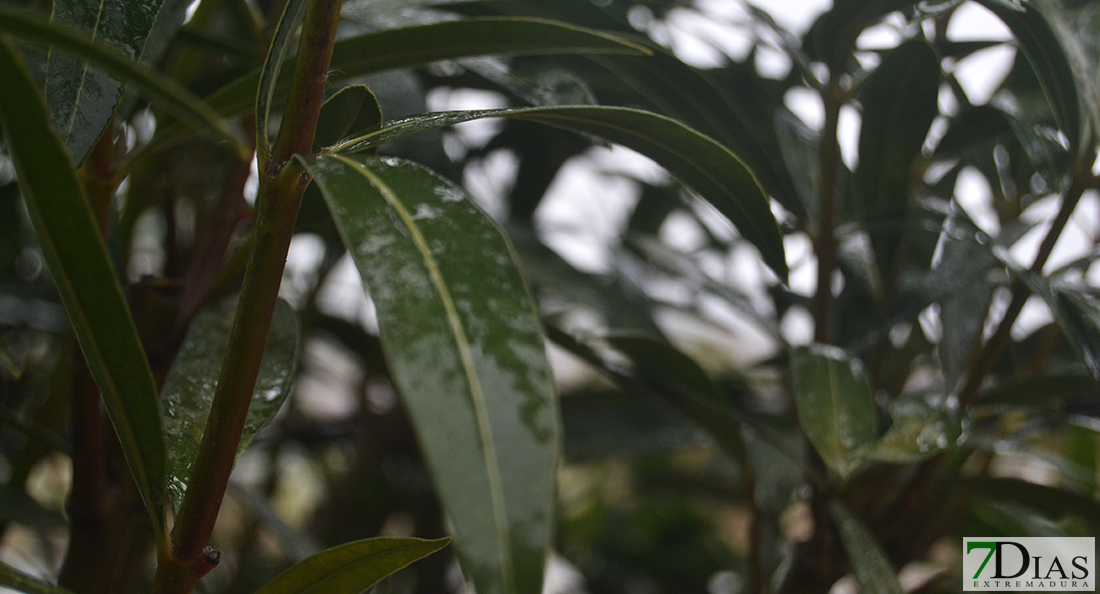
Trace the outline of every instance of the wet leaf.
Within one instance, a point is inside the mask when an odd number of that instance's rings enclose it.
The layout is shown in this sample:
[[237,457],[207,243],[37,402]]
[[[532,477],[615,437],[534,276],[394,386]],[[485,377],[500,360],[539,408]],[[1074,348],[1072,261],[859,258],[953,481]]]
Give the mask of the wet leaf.
[[324,102],[318,120],[314,144],[317,149],[332,145],[354,133],[379,126],[383,121],[382,111],[377,98],[367,85],[353,85],[340,89]]
[[[132,59],[120,50],[96,41],[69,27],[49,22],[27,11],[0,7],[0,29],[31,43],[50,46],[78,56],[106,72],[111,76],[134,86],[168,113],[196,129],[211,131],[227,142],[242,158],[251,158],[251,150],[247,147],[239,134],[223,121],[217,113],[170,78]],[[103,128],[102,124],[91,142],[97,140]],[[74,161],[82,160],[77,153],[73,152]],[[78,122],[73,127],[86,125]]]
[[680,123],[660,115],[628,108],[572,106],[568,107],[544,107],[431,113],[387,123],[379,129],[331,147],[334,152],[353,153],[424,131],[482,118],[509,117],[532,121],[597,137],[626,146],[654,160],[709,202],[735,226],[743,238],[758,248],[765,263],[782,279],[786,279],[787,269],[781,236],[767,198],[753,174],[736,155],[710,138]]
[[869,231],[881,276],[891,277],[912,192],[913,170],[933,120],[938,113],[937,104],[941,72],[939,60],[934,51],[923,39],[907,42],[887,53],[882,62],[860,87],[860,98],[863,108],[859,147],[859,163],[853,175],[853,205],[855,214]]
[[[181,502],[198,452],[218,381],[218,377],[227,347],[237,300],[232,298],[205,309],[192,321],[182,346],[166,377],[161,399],[165,430],[173,438],[168,441],[167,490],[175,508]],[[301,338],[297,315],[289,304],[281,300],[276,305],[255,388],[238,449],[238,454],[246,449],[253,439],[275,416],[288,394],[297,364]]]
[[926,394],[913,394],[900,397],[891,402],[889,410],[893,423],[884,435],[869,448],[867,455],[876,460],[905,463],[919,461],[957,445],[963,434],[963,420],[960,412],[951,408],[942,396]]
[[[50,51],[47,70],[46,95],[54,124],[69,148],[75,163],[81,163],[110,120],[122,93],[121,84],[98,71],[90,69],[87,64],[55,50]],[[135,60],[140,58],[164,0],[53,0],[52,22],[63,24],[80,29],[94,39],[118,49]]]
[[904,594],[905,591],[898,582],[897,573],[885,553],[865,526],[840,503],[833,500],[830,508],[855,575],[861,594]]
[[378,312],[380,334],[390,374],[412,418],[455,535],[456,553],[465,574],[480,592],[520,593],[540,590],[554,518],[556,469],[560,421],[537,311],[515,263],[514,252],[501,232],[458,187],[420,166],[389,157],[324,155],[303,160],[329,204],[342,237],[365,282]]
[[261,588],[256,594],[360,594],[385,577],[441,549],[449,543],[450,539],[427,540],[411,538],[388,538],[382,537],[353,542],[328,549],[299,562],[277,576]]
[[3,563],[0,563],[0,586],[29,594],[73,594],[68,590],[42,581],[17,570]]
[[256,100],[255,119],[257,159],[261,170],[266,168],[271,153],[269,127],[270,113],[275,92],[275,86],[279,78],[281,69],[294,36],[305,14],[306,0],[288,0],[272,38],[270,48],[266,56],[264,65],[260,73]]
[[44,102],[31,75],[6,36],[0,37],[0,119],[34,233],[91,373],[98,386],[127,461],[159,537],[164,534],[165,441],[155,381],[110,258],[62,139],[54,131]]
[[868,382],[863,373],[861,364],[838,348],[821,345],[792,349],[791,360],[794,391],[801,425],[810,441],[831,471],[841,478],[847,478],[863,460],[863,449],[876,438],[874,405]]

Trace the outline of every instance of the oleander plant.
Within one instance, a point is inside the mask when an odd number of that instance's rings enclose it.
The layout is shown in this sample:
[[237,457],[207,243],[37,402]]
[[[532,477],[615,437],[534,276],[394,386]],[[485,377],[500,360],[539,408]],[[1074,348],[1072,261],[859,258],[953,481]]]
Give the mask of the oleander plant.
[[[7,0],[0,16],[0,587],[33,594],[355,593],[785,593],[962,591],[963,536],[1097,536],[1100,523],[1100,190],[1100,4],[1087,0],[834,0],[803,30],[738,0]],[[1004,74],[979,93],[966,66],[991,53],[1004,56]],[[986,38],[954,34],[975,14],[996,25]]]

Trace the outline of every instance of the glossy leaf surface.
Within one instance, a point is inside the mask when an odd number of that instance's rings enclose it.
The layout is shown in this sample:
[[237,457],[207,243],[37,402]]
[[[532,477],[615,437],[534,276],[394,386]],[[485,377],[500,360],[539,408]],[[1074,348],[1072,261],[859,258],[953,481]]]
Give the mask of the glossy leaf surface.
[[904,594],[905,591],[898,582],[897,574],[885,553],[865,526],[841,504],[835,501],[829,506],[837,526],[840,536],[859,585],[859,591],[863,594]]
[[383,121],[383,114],[377,98],[367,85],[352,85],[341,89],[328,98],[322,106],[315,135],[315,147],[320,148],[334,144],[353,133],[381,125]]
[[277,26],[259,78],[255,112],[256,122],[255,126],[256,138],[257,158],[261,168],[265,168],[271,152],[269,128],[270,113],[275,91],[275,86],[288,51],[295,34],[304,16],[306,0],[288,0]]
[[926,394],[914,394],[898,397],[889,405],[892,424],[885,434],[870,448],[869,457],[882,461],[906,463],[921,460],[960,444],[960,439],[963,435],[963,425],[962,414],[946,405],[941,398]]
[[[49,54],[46,88],[46,95],[54,123],[77,163],[81,163],[110,120],[122,93],[121,84],[73,57],[53,50]],[[99,41],[117,48],[134,59],[140,58],[164,0],[53,0],[52,21],[77,28]]]
[[441,549],[449,543],[450,539],[427,540],[411,538],[387,538],[383,537],[352,542],[326,550],[301,561],[277,576],[260,589],[256,594],[360,594],[385,577]]
[[[165,430],[172,438],[168,441],[167,488],[173,504],[178,507],[190,478],[192,466],[197,455],[217,385],[221,364],[225,354],[232,325],[236,299],[230,299],[205,309],[192,321],[182,346],[166,377],[161,399]],[[272,420],[287,397],[296,368],[301,339],[297,315],[289,304],[281,300],[276,305],[255,388],[238,449],[238,455],[246,449],[256,435]]]
[[327,199],[341,235],[366,284],[377,309],[380,332],[390,374],[411,415],[455,533],[457,554],[466,575],[482,593],[539,591],[554,517],[555,469],[558,453],[559,417],[539,319],[522,277],[515,267],[513,251],[499,229],[472,202],[461,189],[420,166],[395,159],[322,155],[304,163]]
[[3,563],[0,563],[0,586],[29,594],[72,594],[69,590],[44,582],[23,573]]
[[[224,122],[217,113],[173,80],[156,71],[133,60],[128,56],[115,48],[98,42],[71,28],[48,22],[34,14],[24,11],[0,7],[0,31],[6,32],[32,43],[51,46],[79,56],[115,78],[135,86],[162,109],[197,129],[209,130],[223,139],[243,158],[251,155],[239,134]],[[97,139],[102,127],[92,140]]]
[[819,345],[794,349],[791,353],[791,360],[794,390],[801,425],[810,441],[831,471],[843,479],[849,476],[863,459],[861,450],[876,438],[874,404],[867,380],[858,361],[850,358],[840,349]]
[[709,202],[731,222],[745,239],[757,247],[767,265],[782,279],[786,279],[787,267],[781,237],[767,198],[754,176],[738,157],[716,141],[674,120],[648,112],[626,108],[586,107],[546,107],[433,113],[388,123],[377,130],[334,146],[333,151],[351,153],[424,131],[482,118],[501,117],[519,118],[598,137],[630,148],[654,160]]
[[158,533],[164,529],[165,442],[155,381],[110,258],[64,144],[52,127],[46,106],[31,76],[7,37],[0,37],[0,120],[38,244],[92,375],[100,391],[125,456]]

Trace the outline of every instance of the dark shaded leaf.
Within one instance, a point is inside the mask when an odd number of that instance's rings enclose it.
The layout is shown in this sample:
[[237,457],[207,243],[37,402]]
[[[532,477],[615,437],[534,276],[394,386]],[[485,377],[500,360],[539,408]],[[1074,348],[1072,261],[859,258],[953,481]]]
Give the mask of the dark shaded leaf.
[[885,553],[867,528],[840,503],[834,500],[829,505],[860,589],[861,594],[904,594],[905,591],[898,582],[897,573]]
[[356,132],[380,126],[383,121],[383,114],[377,98],[367,85],[352,85],[341,89],[328,98],[323,105],[318,120],[314,144],[317,149],[332,145]]
[[792,378],[799,417],[803,430],[830,470],[842,478],[849,476],[863,460],[863,451],[876,437],[874,404],[869,386],[859,361],[850,358],[841,349],[821,345],[793,349],[791,353]]
[[811,59],[825,63],[836,77],[842,71],[855,47],[857,39],[863,30],[891,12],[908,9],[918,4],[917,0],[837,0],[831,9],[822,14],[812,25],[803,42],[803,47]]
[[[168,77],[133,60],[121,51],[91,39],[79,32],[64,26],[48,22],[34,14],[10,8],[0,7],[0,30],[11,34],[32,43],[51,46],[76,55],[108,73],[112,77],[135,86],[165,111],[196,128],[210,130],[227,142],[242,158],[251,159],[251,152],[239,135],[205,104]],[[98,131],[92,141],[99,137]]]
[[[167,375],[161,397],[165,430],[172,438],[168,443],[167,488],[174,507],[178,507],[186,490],[207,422],[232,326],[237,299],[230,299],[204,310],[192,321],[180,350]],[[297,315],[289,304],[281,300],[276,305],[252,399],[238,448],[238,455],[246,449],[253,439],[273,418],[288,395],[297,364],[301,339]]]
[[900,397],[890,403],[889,410],[893,423],[884,435],[869,448],[868,457],[878,460],[905,463],[926,459],[937,453],[956,446],[964,433],[962,413],[956,409],[952,409],[942,396],[919,393]]
[[560,421],[537,312],[515,264],[513,252],[502,233],[459,188],[422,167],[395,159],[322,155],[303,162],[321,188],[346,245],[369,288],[378,313],[380,332],[390,374],[410,413],[456,536],[456,550],[463,570],[481,592],[536,592],[541,586],[555,508],[554,486]]
[[0,119],[36,237],[89,368],[100,391],[136,483],[159,536],[163,536],[166,520],[164,511],[165,443],[156,385],[125,298],[64,143],[53,130],[46,107],[31,76],[8,38],[0,35]]
[[41,581],[15,569],[3,563],[0,563],[0,586],[12,589],[29,594],[72,594],[69,590]]
[[299,562],[276,577],[259,590],[256,594],[360,594],[385,577],[441,549],[449,543],[450,539],[426,540],[410,538],[389,538],[381,537],[348,543],[327,550]]
[[882,62],[860,87],[860,99],[863,107],[859,147],[859,163],[853,177],[853,206],[856,217],[863,222],[870,234],[880,272],[886,278],[890,277],[901,236],[912,190],[914,163],[918,158],[932,122],[938,112],[937,104],[941,74],[939,60],[934,51],[925,41],[919,39],[905,43],[886,54]]
[[433,113],[388,123],[379,129],[331,147],[334,152],[352,153],[374,147],[402,137],[471,120],[494,117],[509,117],[532,121],[599,137],[628,147],[654,160],[700,195],[731,221],[745,239],[758,248],[765,263],[782,279],[786,280],[787,268],[781,235],[767,199],[752,173],[737,156],[710,138],[675,121],[656,114],[627,108],[603,107],[536,107],[526,108]]

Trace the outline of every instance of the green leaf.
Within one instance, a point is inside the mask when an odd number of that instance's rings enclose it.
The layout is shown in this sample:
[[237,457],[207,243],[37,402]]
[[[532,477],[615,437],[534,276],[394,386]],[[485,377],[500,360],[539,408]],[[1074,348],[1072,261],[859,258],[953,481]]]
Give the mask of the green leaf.
[[387,538],[383,537],[357,541],[328,549],[297,563],[277,576],[260,589],[256,594],[359,594],[387,576],[441,549],[449,543],[450,539],[427,540],[412,538]]
[[[336,41],[333,50],[329,83],[335,83],[347,78],[391,69],[416,67],[442,60],[453,60],[478,56],[562,53],[648,53],[647,49],[621,38],[561,23],[537,19],[515,18],[486,18],[448,21],[425,25],[386,30]],[[260,76],[258,72],[247,75],[227,86],[208,99],[208,104],[225,116],[238,115],[248,110],[255,100]],[[277,95],[286,94],[292,83],[292,68],[283,68],[275,87]]]
[[918,4],[917,0],[837,0],[832,7],[817,19],[806,34],[803,46],[813,60],[824,62],[834,74],[839,76],[856,46],[856,41],[864,29],[891,12],[908,9]]
[[941,75],[940,63],[933,49],[922,39],[907,42],[887,53],[882,62],[860,87],[860,99],[863,106],[859,150],[859,163],[853,177],[853,205],[856,217],[863,222],[870,234],[880,272],[884,277],[891,276],[903,229],[912,189],[914,163],[921,155],[921,150],[933,120],[938,113],[937,104]]
[[317,149],[334,144],[353,133],[380,126],[383,121],[383,114],[377,98],[367,85],[353,85],[340,89],[324,102],[318,120],[314,144]]
[[808,438],[832,472],[842,478],[848,477],[863,460],[862,450],[876,438],[874,405],[869,385],[858,360],[851,359],[841,349],[820,345],[792,349],[791,358],[794,391],[801,425]]
[[104,243],[62,140],[52,128],[47,110],[31,76],[11,42],[4,35],[0,37],[0,120],[36,237],[89,368],[99,388],[128,463],[159,537],[164,531],[165,442],[156,385],[135,326]]
[[[84,34],[63,25],[48,22],[34,14],[15,9],[0,7],[0,32],[6,32],[32,43],[55,47],[78,56],[106,72],[112,77],[135,86],[165,111],[195,128],[209,130],[223,139],[243,158],[251,158],[251,150],[236,131],[220,119],[217,113],[170,78],[132,59],[117,49],[89,38]],[[101,127],[92,142],[100,135]]]
[[541,588],[545,559],[554,522],[556,469],[560,421],[541,328],[532,299],[515,265],[514,252],[501,232],[458,187],[418,165],[390,158],[323,155],[302,161],[320,187],[345,242],[370,292],[378,313],[380,333],[390,374],[410,413],[456,536],[457,555],[464,570],[479,592],[537,592]]
[[288,0],[271,41],[271,46],[266,56],[264,65],[260,73],[256,100],[255,117],[257,160],[261,169],[266,169],[270,155],[269,119],[277,81],[287,53],[305,13],[306,0]]
[[867,528],[840,503],[832,500],[830,507],[846,552],[853,569],[861,594],[904,594],[905,591],[898,582],[897,573],[884,552]]
[[[205,309],[192,321],[182,346],[166,377],[161,399],[165,430],[172,438],[168,443],[167,490],[176,508],[182,500],[198,451],[218,382],[219,371],[227,348],[237,299],[232,298]],[[275,416],[288,394],[297,364],[300,345],[300,331],[297,316],[292,307],[281,299],[276,305],[255,388],[238,449],[238,454],[246,449],[253,439]]]
[[[978,0],[1004,22],[1016,38],[1018,46],[1031,64],[1054,113],[1055,119],[1068,140],[1071,154],[1085,148],[1082,143],[1086,135],[1087,122],[1078,89],[1075,67],[1068,54],[1077,54],[1083,51],[1075,32],[1055,29],[1046,16],[1056,14],[1057,8],[1052,7],[1042,10],[1032,3],[1027,3],[1016,9],[996,0]],[[1086,74],[1095,74],[1086,70]]]
[[869,448],[868,457],[878,460],[905,463],[919,461],[957,445],[963,434],[963,420],[958,410],[951,408],[942,396],[918,393],[899,397],[891,402],[889,408],[893,423],[884,435]]
[[[48,60],[46,88],[45,92],[55,126],[68,146],[76,163],[81,163],[108,123],[122,94],[121,84],[72,57],[51,50]],[[135,60],[140,58],[164,0],[53,0],[52,23],[75,27],[96,40],[118,49]]]
[[0,563],[0,586],[31,594],[72,594],[69,590],[41,581],[15,569],[3,563]]
[[710,138],[680,123],[660,115],[629,108],[573,106],[569,107],[544,107],[431,113],[391,122],[374,131],[331,147],[334,152],[352,153],[424,131],[482,118],[501,117],[519,118],[598,137],[630,148],[654,160],[709,202],[733,223],[743,237],[759,249],[765,263],[782,279],[786,280],[787,268],[781,235],[767,198],[752,173],[735,154]]

